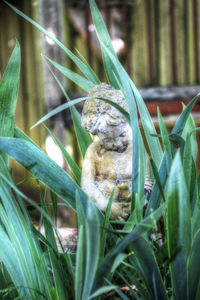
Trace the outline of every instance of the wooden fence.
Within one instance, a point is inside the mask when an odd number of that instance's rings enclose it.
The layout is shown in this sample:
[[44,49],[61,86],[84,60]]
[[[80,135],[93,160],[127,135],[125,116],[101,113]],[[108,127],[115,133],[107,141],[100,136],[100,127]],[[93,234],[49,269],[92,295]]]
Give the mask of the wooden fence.
[[[116,41],[123,43],[119,57],[126,67],[137,86],[141,87],[175,85],[188,85],[200,83],[200,0],[131,0],[103,0],[97,2],[102,12],[112,38]],[[48,81],[50,74],[44,71],[44,67],[41,56],[41,52],[52,56],[63,62],[62,54],[48,49],[56,49],[57,46],[48,44],[44,37],[32,26],[1,2],[0,7],[0,70],[2,74],[16,39],[20,41],[22,53],[21,87],[17,115],[17,123],[28,133],[41,143],[41,130],[29,131],[30,127],[43,113],[46,101],[48,107],[58,105],[61,97],[57,88],[54,103],[47,100],[53,89],[51,89],[52,81]],[[56,32],[57,36],[73,51],[77,48],[86,57],[102,80],[106,80],[102,66],[102,62],[92,27],[92,21],[89,12],[88,0],[72,0],[48,1],[36,0],[29,1],[21,0],[16,0],[11,2],[33,19],[43,24],[46,28]],[[77,91],[74,85],[68,82],[67,87],[69,92]],[[74,69],[73,63],[66,59],[66,65],[70,68]],[[53,10],[56,10],[57,16],[53,16]],[[62,30],[61,34],[58,29]]]
[[[200,0],[102,0],[96,1],[100,8],[117,51],[119,51],[119,58],[126,68],[137,86],[145,88],[166,86],[197,85],[195,92],[200,82]],[[63,100],[61,92],[43,61],[41,54],[42,53],[67,66],[72,70],[77,71],[72,62],[64,56],[55,44],[51,44],[40,32],[22,18],[16,14],[4,3],[0,1],[0,71],[1,76],[15,43],[15,37],[20,41],[22,56],[21,81],[18,105],[17,106],[16,123],[22,129],[42,147],[44,140],[44,132],[41,128],[29,129],[44,113],[61,104]],[[88,0],[51,0],[47,1],[41,0],[14,0],[9,1],[30,17],[41,24],[67,45],[70,50],[74,52],[76,48],[86,57],[102,81],[106,80],[98,44],[92,24],[92,20],[89,10]],[[64,134],[64,122],[60,117],[58,122],[51,122],[50,127],[57,132],[65,144],[69,143],[69,135]],[[56,73],[70,94],[80,92],[75,85]],[[169,102],[165,101],[164,111],[169,106]],[[152,100],[149,95],[148,101]],[[176,95],[176,102],[179,96]],[[191,97],[187,94],[187,99]]]
[[[174,85],[200,83],[200,0],[132,0],[116,1],[118,0],[102,0],[97,2],[102,12],[110,34],[113,40],[120,39],[124,42],[125,47],[120,56],[122,61],[133,78],[137,86]],[[96,57],[93,53],[92,48],[96,42],[91,27],[91,17],[89,13],[88,1],[66,0],[65,3],[68,3],[69,11],[69,16],[75,25],[77,30],[76,35],[72,26],[73,47],[77,46],[81,51],[84,47],[81,42],[81,50],[79,43],[80,34],[85,37],[87,49],[86,48],[85,53],[90,63],[96,65]]]

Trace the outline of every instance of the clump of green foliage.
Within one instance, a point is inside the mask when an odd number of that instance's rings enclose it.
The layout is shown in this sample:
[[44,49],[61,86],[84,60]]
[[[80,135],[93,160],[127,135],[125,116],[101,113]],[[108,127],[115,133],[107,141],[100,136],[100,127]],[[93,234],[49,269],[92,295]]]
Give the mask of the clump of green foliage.
[[[14,117],[19,83],[20,63],[20,48],[17,42],[3,77],[0,83],[0,240],[0,299],[42,299],[63,300],[74,299],[78,300],[101,299],[139,299],[200,299],[200,257],[199,253],[200,243],[200,178],[196,166],[197,148],[195,123],[190,113],[199,96],[199,93],[185,108],[169,134],[158,109],[158,115],[160,135],[158,135],[144,102],[136,87],[116,57],[108,32],[94,0],[90,0],[90,6],[97,35],[100,41],[105,70],[109,84],[122,91],[129,107],[129,114],[118,108],[131,125],[133,136],[133,158],[132,193],[133,209],[128,220],[117,226],[109,220],[110,207],[112,202],[112,194],[105,215],[100,212],[95,205],[80,188],[81,171],[57,139],[52,135],[62,151],[74,175],[76,182],[23,133],[14,123]],[[59,252],[55,238],[57,228],[50,217],[44,195],[41,192],[41,204],[38,205],[21,193],[13,181],[9,169],[9,156],[33,173],[39,184],[40,180],[52,192],[52,206],[56,215],[57,207],[57,197],[63,198],[67,206],[72,207],[77,212],[79,234],[77,252],[73,254]],[[77,57],[54,37],[39,25],[5,1],[16,12],[30,22],[55,42],[74,62],[84,75],[79,75],[47,58],[50,63],[87,92],[100,82],[97,76],[79,52]],[[91,140],[90,136],[81,126],[80,115],[73,105],[87,98],[70,101],[60,82],[55,78],[66,96],[66,103],[42,118],[36,125],[38,125],[63,109],[70,108],[77,138],[83,158]],[[137,109],[138,109],[143,129],[151,157],[151,165],[155,182],[145,214],[143,215],[145,168],[144,145],[138,122]],[[41,212],[41,222],[46,230],[44,235],[34,227],[24,201],[25,200]],[[162,243],[154,238],[157,234],[157,221],[162,217],[164,226]],[[121,288],[127,286],[126,292]]]

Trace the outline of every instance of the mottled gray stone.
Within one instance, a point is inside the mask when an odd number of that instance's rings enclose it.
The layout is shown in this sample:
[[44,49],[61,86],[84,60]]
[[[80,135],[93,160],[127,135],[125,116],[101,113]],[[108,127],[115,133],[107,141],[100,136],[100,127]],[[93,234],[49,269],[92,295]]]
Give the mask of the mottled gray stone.
[[[92,134],[97,135],[99,139],[91,144],[87,150],[83,164],[82,173],[82,188],[101,210],[105,212],[110,195],[114,187],[114,196],[111,211],[111,218],[118,219],[126,219],[130,213],[131,203],[131,187],[132,165],[132,141],[131,128],[119,111],[109,104],[104,101],[97,99],[96,97],[106,98],[118,104],[128,112],[128,107],[121,91],[117,90],[106,84],[102,83],[91,90],[88,96],[95,98],[86,100],[82,114],[82,126]],[[149,168],[147,162],[146,173],[146,177],[145,188],[151,188],[152,184],[152,181],[149,174]]]

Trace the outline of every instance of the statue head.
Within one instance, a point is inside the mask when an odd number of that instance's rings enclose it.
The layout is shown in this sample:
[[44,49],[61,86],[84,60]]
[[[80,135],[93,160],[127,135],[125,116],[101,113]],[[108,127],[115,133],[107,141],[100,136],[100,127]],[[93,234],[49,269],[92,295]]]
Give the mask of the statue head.
[[112,101],[116,103],[128,111],[128,106],[121,91],[115,89],[109,85],[103,83],[96,86],[92,89],[88,95],[88,97],[94,97],[94,98],[86,100],[83,108],[82,117],[82,126],[93,135],[97,135],[99,137],[101,146],[108,150],[124,151],[128,144],[131,139],[130,130],[130,126],[119,111],[111,105],[102,100],[95,98],[97,97],[104,98]]

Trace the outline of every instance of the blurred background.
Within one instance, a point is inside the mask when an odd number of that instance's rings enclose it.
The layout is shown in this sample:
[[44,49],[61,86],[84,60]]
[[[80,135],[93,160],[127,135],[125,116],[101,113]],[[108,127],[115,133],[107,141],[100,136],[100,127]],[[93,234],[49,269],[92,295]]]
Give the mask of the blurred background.
[[[157,105],[159,106],[169,130],[182,110],[182,102],[186,103],[200,91],[200,0],[101,0],[96,1],[105,21],[112,40],[115,51],[141,93],[153,118],[156,126]],[[48,68],[42,55],[45,55],[74,71],[78,71],[74,65],[54,43],[21,17],[15,13],[5,4],[1,0],[0,5],[0,79],[4,71],[17,38],[21,46],[21,52],[22,58],[20,88],[16,117],[16,124],[53,158],[59,165],[67,170],[67,167],[59,150],[42,126],[29,130],[43,115],[65,102],[65,98]],[[88,0],[9,0],[13,5],[40,24],[70,49],[74,54],[77,48],[93,68],[102,81],[106,81],[99,44],[95,32],[89,7]],[[76,161],[81,165],[79,150],[74,135],[72,120],[67,110],[48,121],[47,126],[53,131]],[[53,70],[72,99],[84,94],[81,90],[57,71]],[[20,185],[23,191],[33,199],[38,199],[38,192],[36,183],[30,176]],[[62,209],[60,213],[60,226],[75,226],[71,211]],[[17,181],[23,181],[29,174],[21,167],[12,161],[13,174]],[[193,111],[193,115],[199,127],[200,121],[200,102],[198,102]],[[81,113],[82,104],[77,106]],[[200,167],[200,157],[198,163]]]

